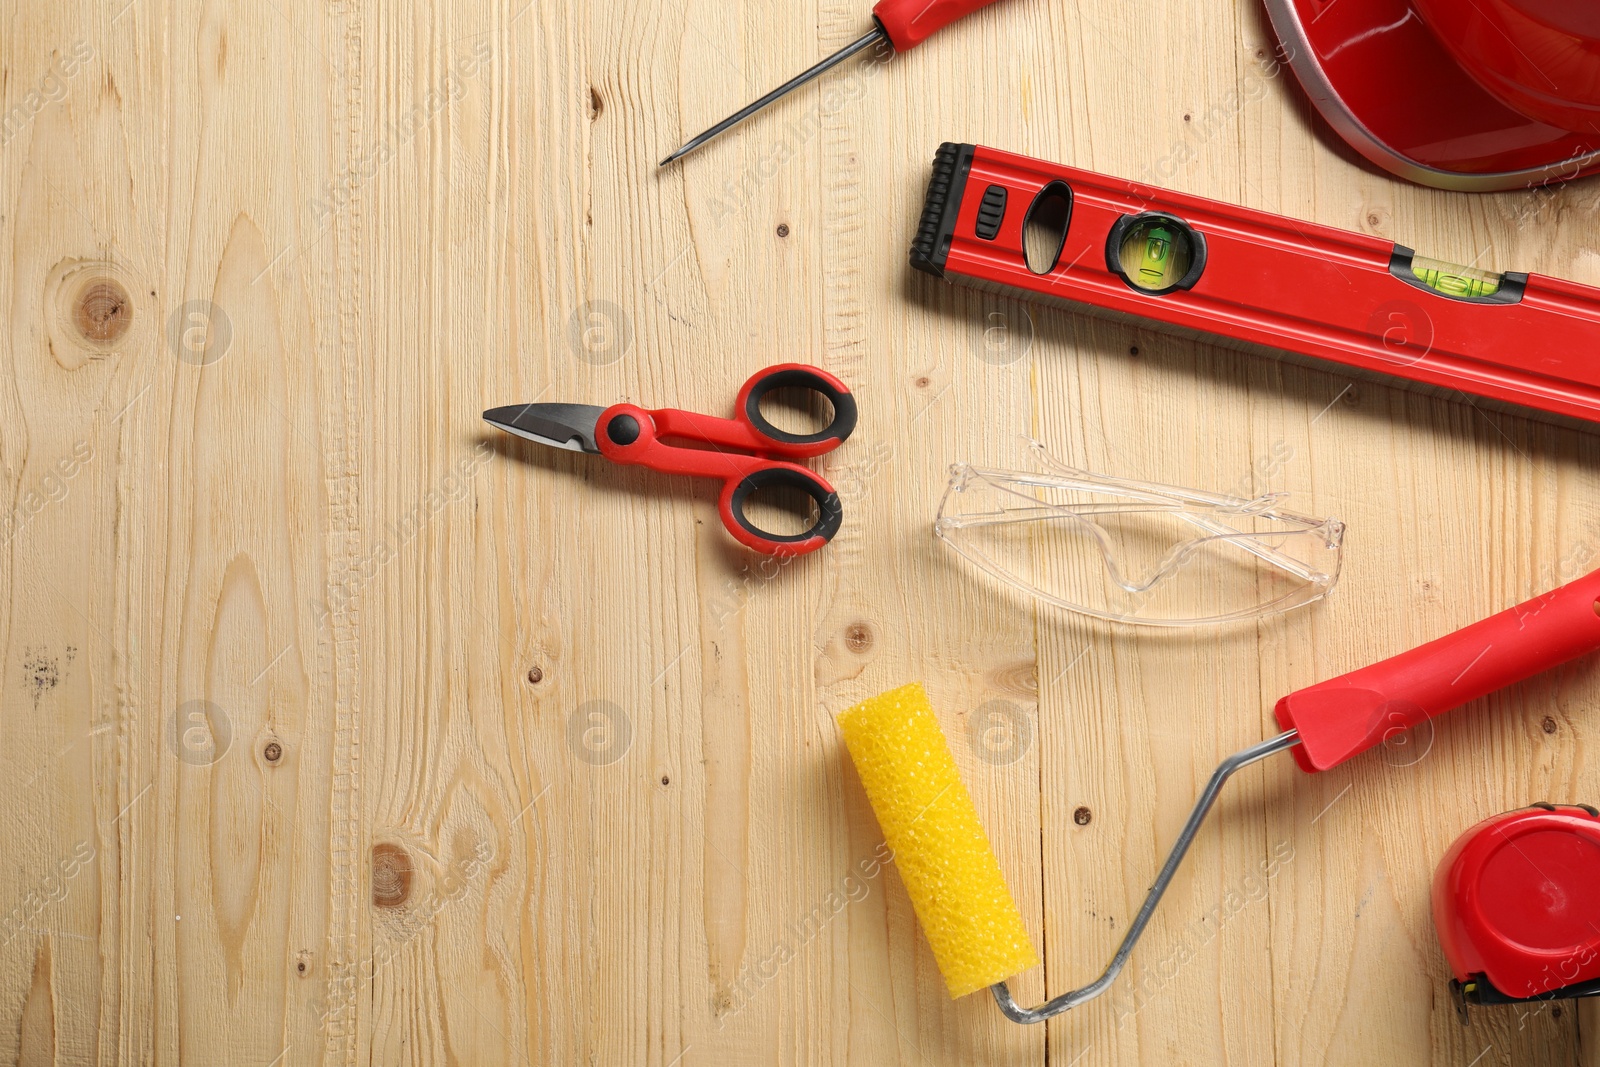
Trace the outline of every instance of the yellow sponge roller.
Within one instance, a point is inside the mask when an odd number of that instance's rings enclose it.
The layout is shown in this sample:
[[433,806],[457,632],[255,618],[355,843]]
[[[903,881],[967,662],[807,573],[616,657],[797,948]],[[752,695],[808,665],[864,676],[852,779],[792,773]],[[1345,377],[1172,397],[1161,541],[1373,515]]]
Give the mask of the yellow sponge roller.
[[962,997],[1037,965],[1038,959],[938,723],[922,685],[912,683],[864,702],[837,716],[843,737],[952,998]]

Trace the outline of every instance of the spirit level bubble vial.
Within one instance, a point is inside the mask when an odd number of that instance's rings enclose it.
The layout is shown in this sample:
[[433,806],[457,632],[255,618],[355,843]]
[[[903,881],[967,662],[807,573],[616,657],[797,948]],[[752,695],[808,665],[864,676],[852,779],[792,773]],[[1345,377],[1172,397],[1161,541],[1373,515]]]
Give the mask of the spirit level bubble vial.
[[1288,218],[968,144],[945,143],[938,150],[911,256],[911,266],[944,279],[1062,302],[1077,309],[1144,320],[1174,333],[1205,336],[1249,350],[1258,347],[1590,422],[1600,422],[1600,289],[1534,274],[1490,271],[1429,259],[1379,238]]

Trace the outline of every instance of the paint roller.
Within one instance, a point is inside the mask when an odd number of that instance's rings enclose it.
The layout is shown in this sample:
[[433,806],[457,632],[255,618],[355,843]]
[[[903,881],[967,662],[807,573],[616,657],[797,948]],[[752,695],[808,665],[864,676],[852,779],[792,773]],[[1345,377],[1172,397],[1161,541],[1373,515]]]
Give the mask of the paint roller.
[[989,987],[1003,1013],[1015,1023],[1032,1024],[1056,1016],[1105,992],[1123,968],[1226,781],[1239,770],[1278,752],[1289,751],[1307,773],[1329,769],[1431,718],[1600,648],[1600,576],[1598,572],[1403,654],[1286,696],[1277,703],[1274,715],[1283,732],[1227,758],[1215,769],[1135,918],[1103,974],[1091,984],[1060,995],[1035,1008],[1021,1007],[1004,981],[1039,961],[922,685],[906,685],[859,704],[837,716],[841,732],[952,998]]

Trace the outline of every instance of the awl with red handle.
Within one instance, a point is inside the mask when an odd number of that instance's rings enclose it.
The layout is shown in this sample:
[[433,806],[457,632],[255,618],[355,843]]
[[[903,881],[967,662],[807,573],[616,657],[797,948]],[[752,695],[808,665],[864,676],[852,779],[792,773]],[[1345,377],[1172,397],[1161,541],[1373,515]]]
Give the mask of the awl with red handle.
[[996,0],[880,0],[873,8],[874,27],[870,32],[694,138],[661,161],[660,166],[664,166],[684,156],[793,90],[803,85],[852,56],[881,42],[886,42],[896,54],[908,50],[949,24],[990,4]]

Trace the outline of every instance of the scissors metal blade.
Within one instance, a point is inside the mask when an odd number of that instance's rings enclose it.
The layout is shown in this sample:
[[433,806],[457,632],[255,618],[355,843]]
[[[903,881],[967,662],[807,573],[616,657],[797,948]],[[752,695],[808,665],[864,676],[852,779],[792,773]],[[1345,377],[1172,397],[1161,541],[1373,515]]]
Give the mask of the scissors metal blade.
[[529,403],[495,408],[483,412],[484,420],[500,429],[517,436],[556,448],[598,454],[600,450],[594,440],[599,416],[606,409],[600,406],[562,403]]

